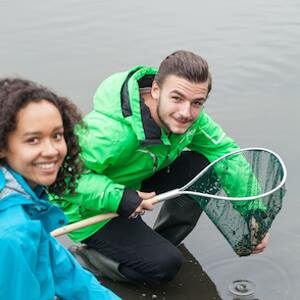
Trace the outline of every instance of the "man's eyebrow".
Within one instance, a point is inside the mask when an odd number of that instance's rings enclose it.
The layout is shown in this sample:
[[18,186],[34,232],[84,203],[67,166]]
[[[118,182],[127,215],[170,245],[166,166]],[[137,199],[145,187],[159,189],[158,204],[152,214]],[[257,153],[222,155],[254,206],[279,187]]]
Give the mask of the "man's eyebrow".
[[171,93],[175,93],[182,97],[185,97],[185,95],[179,91],[175,89],[176,90],[172,90]]
[[[186,97],[184,94],[179,91],[175,89],[176,90],[171,91],[171,95],[173,93],[175,93],[181,97],[184,98]],[[194,101],[206,101],[207,97],[199,97],[201,98],[196,98],[192,100]]]
[[193,100],[195,101],[200,101],[205,102],[207,99],[207,97],[200,97],[202,98],[197,98]]

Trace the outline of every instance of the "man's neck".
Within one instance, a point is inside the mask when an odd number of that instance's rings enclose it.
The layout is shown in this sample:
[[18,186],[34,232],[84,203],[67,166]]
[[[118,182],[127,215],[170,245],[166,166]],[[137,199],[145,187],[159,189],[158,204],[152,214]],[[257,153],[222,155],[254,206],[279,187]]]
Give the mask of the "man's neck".
[[142,99],[143,99],[145,104],[149,109],[151,117],[154,121],[161,129],[165,131],[167,135],[169,135],[171,134],[163,125],[157,113],[157,100],[152,97],[150,88],[146,88],[149,90],[140,89],[140,95]]
[[150,87],[148,88],[141,88],[140,91],[140,95],[141,97],[144,101],[145,105],[149,108],[150,114],[152,118],[159,127],[161,127],[161,124],[159,119],[157,115],[157,101],[152,97],[151,93],[151,89]]

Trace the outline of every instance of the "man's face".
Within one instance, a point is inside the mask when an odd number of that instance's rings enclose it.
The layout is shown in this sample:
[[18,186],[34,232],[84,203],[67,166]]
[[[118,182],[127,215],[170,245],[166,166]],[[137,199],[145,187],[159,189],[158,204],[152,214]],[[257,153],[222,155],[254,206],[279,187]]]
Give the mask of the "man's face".
[[194,83],[180,77],[173,75],[168,75],[160,88],[156,82],[153,82],[151,93],[153,99],[157,101],[156,112],[156,116],[155,116],[159,126],[165,129],[169,132],[177,134],[183,134],[193,123],[197,118],[202,110],[208,94],[208,81],[201,83]]

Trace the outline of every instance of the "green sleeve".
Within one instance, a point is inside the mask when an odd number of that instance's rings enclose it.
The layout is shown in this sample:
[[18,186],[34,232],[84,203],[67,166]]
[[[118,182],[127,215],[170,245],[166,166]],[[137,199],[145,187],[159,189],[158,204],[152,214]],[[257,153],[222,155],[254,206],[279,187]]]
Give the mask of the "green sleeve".
[[81,150],[81,158],[86,168],[86,170],[78,180],[75,195],[67,195],[65,198],[70,202],[78,204],[83,209],[100,212],[116,212],[122,198],[125,187],[124,185],[116,183],[108,171],[109,166],[113,165],[122,157],[122,153],[126,150],[126,145],[120,142],[117,132],[119,132],[118,123],[110,118],[95,112],[87,116],[87,121],[85,125],[76,127],[76,133],[79,139]]
[[115,183],[110,179],[108,177],[101,174],[94,173],[90,171],[91,172],[85,172],[80,178],[77,183],[76,193],[74,195],[70,194],[63,196],[66,200],[79,206],[82,214],[84,215],[87,211],[101,213],[112,212],[116,212],[121,201],[124,190],[124,186],[119,184]]
[[[239,149],[239,147],[233,139],[226,135],[221,126],[215,122],[204,112],[202,112],[195,126],[195,133],[192,142],[189,146],[189,149],[200,153],[206,157],[211,162],[226,154]],[[223,188],[227,194],[227,195],[232,197],[240,195],[245,195],[245,188],[249,186],[248,178],[251,178],[252,184],[252,194],[256,194],[259,188],[258,183],[255,177],[252,173],[251,168],[246,160],[242,156],[238,156],[229,162],[227,160],[226,165],[218,164],[216,171],[220,179]],[[252,201],[233,201],[231,202],[234,208],[244,215],[249,211],[255,209],[259,209],[263,210],[265,209],[262,201],[258,200]],[[225,169],[230,174],[227,178],[225,175]],[[230,180],[225,179],[230,177]]]

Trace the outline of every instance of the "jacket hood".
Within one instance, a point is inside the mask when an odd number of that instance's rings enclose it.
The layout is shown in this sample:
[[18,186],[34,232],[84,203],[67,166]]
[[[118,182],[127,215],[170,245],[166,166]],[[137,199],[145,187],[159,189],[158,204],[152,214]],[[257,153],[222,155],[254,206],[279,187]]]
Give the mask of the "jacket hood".
[[[31,189],[22,177],[17,173],[12,170],[7,166],[0,166],[0,210],[4,210],[12,206],[24,204],[32,204],[34,200],[32,199],[36,197]],[[24,197],[17,197],[15,202],[8,200],[7,202],[8,196],[19,195],[21,194]]]
[[[141,144],[145,145],[154,144],[161,144],[164,139],[164,134],[160,128],[151,117],[150,111],[140,96],[140,88],[147,87],[151,87],[155,76],[157,72],[157,68],[142,66],[136,66],[128,71],[117,73],[109,77],[100,85],[95,94],[94,99],[94,111],[109,116],[114,116],[114,118],[119,115],[119,122],[125,122],[131,126]],[[111,101],[116,101],[115,104]]]

